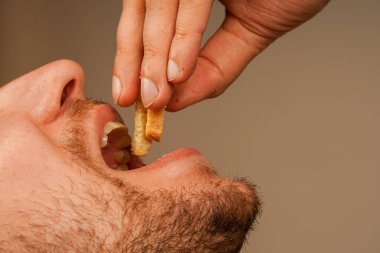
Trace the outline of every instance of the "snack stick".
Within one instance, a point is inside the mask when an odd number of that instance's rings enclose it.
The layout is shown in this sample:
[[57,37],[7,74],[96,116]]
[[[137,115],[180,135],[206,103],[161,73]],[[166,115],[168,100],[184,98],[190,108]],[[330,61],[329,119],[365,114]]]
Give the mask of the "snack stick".
[[135,118],[134,134],[132,144],[132,148],[131,150],[133,155],[141,157],[141,156],[145,156],[147,155],[150,148],[151,148],[152,142],[151,140],[146,138],[145,136],[147,120],[147,109],[145,108],[140,100],[139,99],[136,103],[135,108],[135,113],[134,120]]
[[147,111],[147,122],[145,132],[145,137],[149,139],[150,140],[159,142],[160,141],[163,130],[163,123],[164,109],[163,109],[156,111],[149,109]]

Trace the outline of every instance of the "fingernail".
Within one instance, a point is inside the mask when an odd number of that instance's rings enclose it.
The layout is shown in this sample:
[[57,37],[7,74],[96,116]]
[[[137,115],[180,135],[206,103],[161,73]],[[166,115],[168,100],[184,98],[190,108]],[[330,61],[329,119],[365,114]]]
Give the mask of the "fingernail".
[[112,79],[112,94],[114,102],[117,104],[119,98],[121,93],[122,87],[121,82],[119,78],[115,76],[113,76]]
[[168,81],[172,81],[173,80],[179,75],[180,71],[180,69],[177,63],[171,59],[170,60],[169,58],[167,71]]
[[146,78],[141,78],[141,94],[142,102],[145,108],[147,108],[154,103],[158,95],[158,90],[156,85],[150,80]]

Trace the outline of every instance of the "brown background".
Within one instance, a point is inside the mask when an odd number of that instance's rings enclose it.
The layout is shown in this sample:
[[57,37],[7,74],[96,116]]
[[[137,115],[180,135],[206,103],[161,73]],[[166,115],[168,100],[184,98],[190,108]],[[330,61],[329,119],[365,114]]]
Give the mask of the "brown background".
[[[264,200],[264,211],[256,230],[250,237],[243,252],[280,252],[284,253],[305,252],[343,252],[347,253],[368,252],[380,252],[380,183],[380,132],[380,0],[347,1],[332,1],[326,9],[311,21],[280,39],[252,62],[231,88],[220,98],[207,101],[175,114],[167,114],[164,140],[162,144],[154,147],[150,160],[179,147],[188,146],[197,148],[227,176],[247,176],[257,184]],[[0,83],[3,84],[32,69],[58,58],[70,58],[79,62],[84,68],[87,75],[86,95],[111,101],[111,75],[115,46],[115,31],[120,11],[120,0],[102,1],[0,0]],[[220,4],[216,3],[207,36],[220,24],[223,10]],[[132,113],[130,109],[123,109],[122,113],[130,126]]]

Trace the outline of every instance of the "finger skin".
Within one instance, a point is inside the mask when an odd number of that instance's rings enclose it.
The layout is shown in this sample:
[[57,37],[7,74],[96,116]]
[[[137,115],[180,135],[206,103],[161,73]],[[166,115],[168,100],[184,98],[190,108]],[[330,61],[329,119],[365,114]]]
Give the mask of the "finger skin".
[[174,84],[182,83],[187,80],[194,71],[201,45],[202,37],[207,25],[213,2],[212,0],[181,0],[179,4],[178,14],[177,16],[175,33],[170,50],[170,57],[178,66],[179,72],[173,80],[168,73],[168,79]]
[[278,37],[302,23],[316,14],[328,3],[328,0],[298,0],[276,1],[274,0],[262,1],[253,0],[249,1],[231,1],[223,0],[222,3],[226,5],[227,13],[225,21],[221,27],[206,44],[201,51],[195,71],[186,82],[174,86],[174,93],[172,99],[167,107],[167,111],[178,111],[202,100],[218,96],[223,93],[244,69],[251,60]]
[[[167,79],[167,65],[170,46],[174,33],[175,23],[178,7],[178,2],[175,0],[150,0],[146,2],[146,11],[143,35],[144,56],[141,68],[141,77],[149,79],[155,84],[158,89],[158,95],[155,101],[147,107],[151,109],[156,110],[164,108],[170,100],[172,95],[172,88]],[[143,96],[143,92],[142,90],[141,96]]]
[[253,47],[244,40],[227,30],[226,26],[230,26],[229,22],[235,23],[230,25],[237,26],[232,30],[241,29],[237,23],[229,17],[224,24],[208,42],[201,51],[195,71],[189,79],[184,83],[174,86],[174,94],[167,108],[168,111],[177,111],[183,109],[188,106],[205,99],[218,96],[224,92],[227,88],[242,71],[252,58],[260,52],[261,47]]
[[123,9],[117,30],[117,45],[116,54],[114,62],[113,76],[115,76],[119,78],[121,82],[121,92],[118,98],[114,97],[115,103],[121,106],[128,106],[133,104],[137,100],[140,87],[140,71],[143,54],[143,44],[142,40],[143,32],[143,27],[145,11],[145,6],[143,1],[137,0],[123,0]]

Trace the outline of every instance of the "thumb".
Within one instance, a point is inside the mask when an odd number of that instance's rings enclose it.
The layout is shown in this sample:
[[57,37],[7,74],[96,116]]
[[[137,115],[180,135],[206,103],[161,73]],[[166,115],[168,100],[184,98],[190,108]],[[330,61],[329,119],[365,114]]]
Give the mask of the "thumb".
[[184,83],[174,85],[174,92],[171,100],[167,107],[167,111],[178,111],[198,102],[205,99],[218,96],[224,92],[229,86],[239,75],[244,69],[253,57],[254,57],[271,42],[268,38],[264,38],[252,33],[242,26],[240,22],[232,16],[227,16],[226,20],[216,33],[210,39],[200,53],[195,70],[191,77]]

